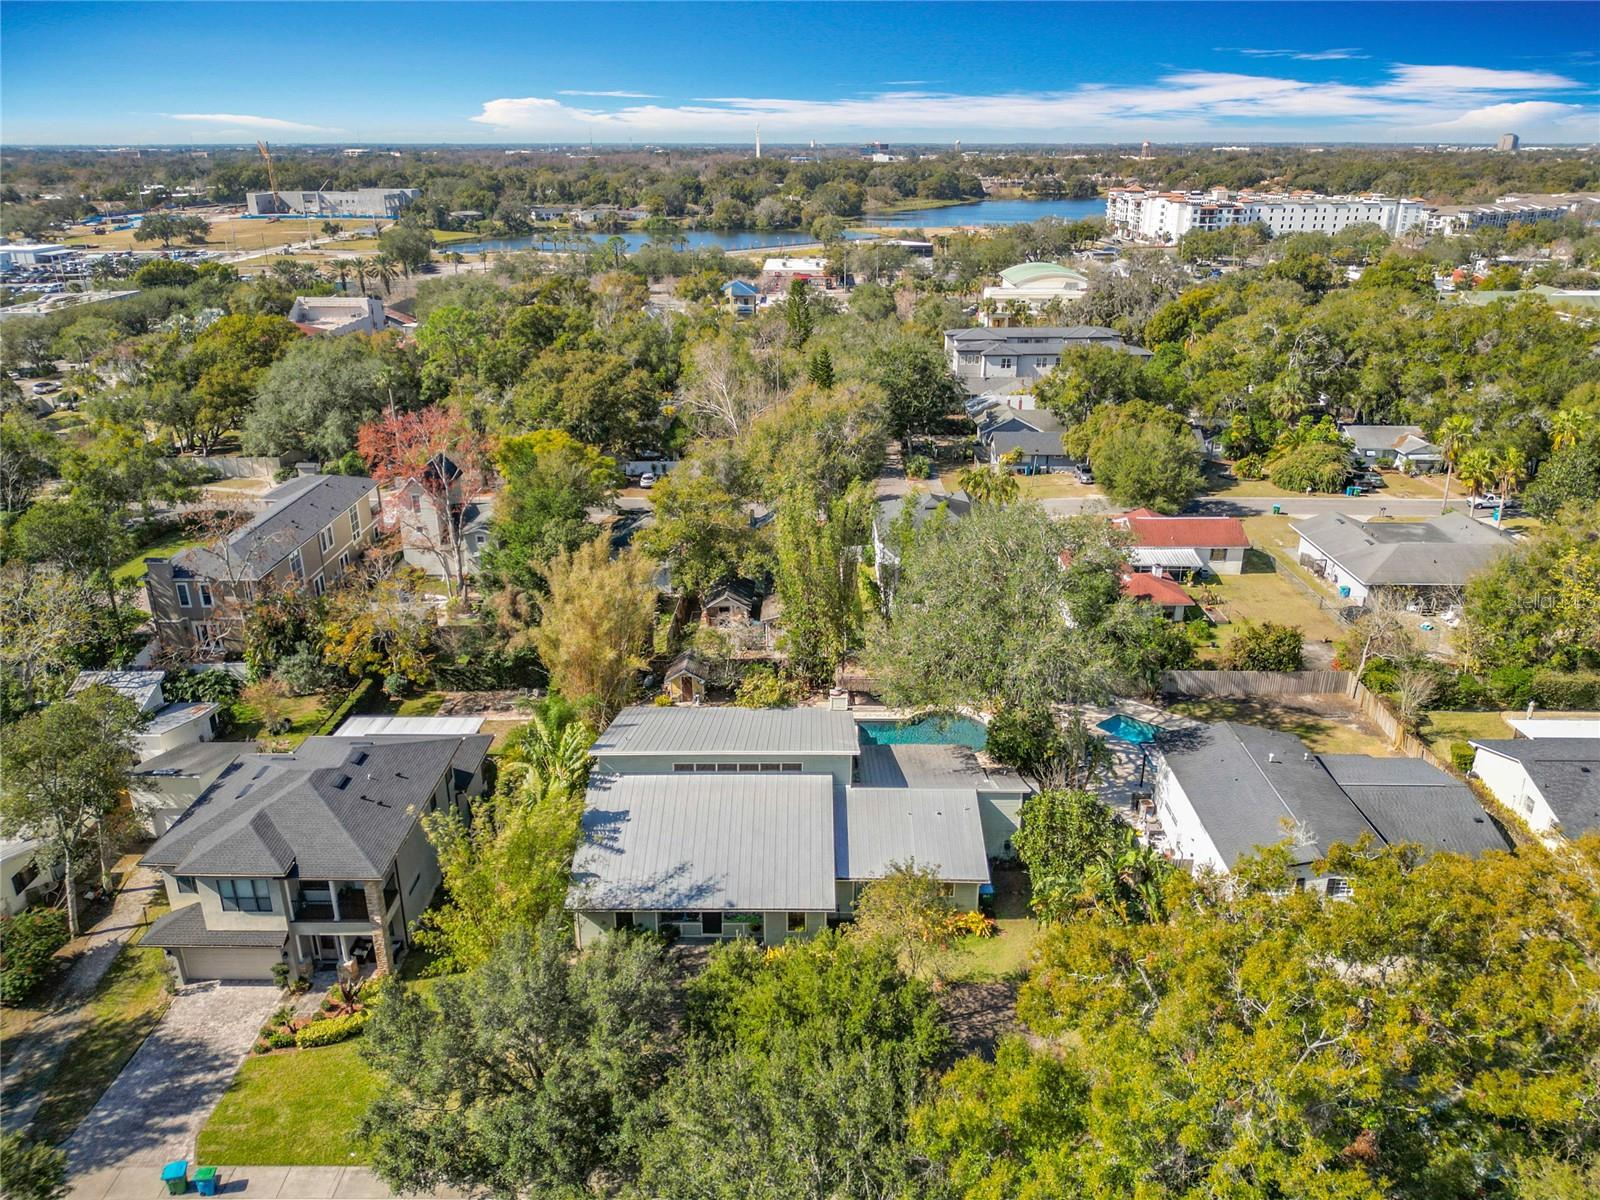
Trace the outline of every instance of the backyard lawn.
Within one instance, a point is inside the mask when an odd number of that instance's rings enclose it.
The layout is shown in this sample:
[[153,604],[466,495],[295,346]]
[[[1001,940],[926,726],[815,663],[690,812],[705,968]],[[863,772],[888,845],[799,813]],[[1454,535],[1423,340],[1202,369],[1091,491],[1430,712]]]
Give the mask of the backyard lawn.
[[[300,744],[328,719],[331,709],[320,695],[285,698],[283,704],[291,725],[285,732],[272,735],[275,742],[286,743],[292,748]],[[262,734],[262,725],[259,715],[253,706],[239,701],[234,707],[237,723],[228,736],[231,741],[253,741]]]
[[990,938],[968,937],[960,940],[940,966],[942,976],[953,982],[975,982],[1016,978],[1025,975],[1040,929],[1029,908],[1026,872],[1019,869],[998,869],[992,874],[996,892],[994,905],[997,933]]
[[112,572],[117,580],[143,581],[145,574],[145,558],[169,557],[187,548],[203,544],[204,539],[194,537],[185,530],[177,529],[140,549]]
[[[86,1003],[86,1023],[70,1043],[49,1080],[32,1128],[35,1138],[56,1144],[69,1136],[158,1023],[169,1002],[162,950],[141,948],[142,928],[119,954]],[[152,921],[167,909],[164,901],[146,908],[146,920]]]
[[1432,751],[1444,761],[1450,761],[1450,747],[1453,742],[1477,739],[1510,739],[1514,734],[1499,712],[1461,711],[1432,711],[1427,714],[1427,720],[1419,732]]
[[1231,721],[1260,726],[1289,733],[1301,738],[1312,752],[1327,754],[1366,754],[1382,757],[1395,757],[1397,753],[1384,736],[1361,716],[1353,704],[1342,696],[1318,695],[1300,698],[1282,697],[1240,699],[1207,697],[1176,700],[1167,706],[1170,710],[1203,722]]

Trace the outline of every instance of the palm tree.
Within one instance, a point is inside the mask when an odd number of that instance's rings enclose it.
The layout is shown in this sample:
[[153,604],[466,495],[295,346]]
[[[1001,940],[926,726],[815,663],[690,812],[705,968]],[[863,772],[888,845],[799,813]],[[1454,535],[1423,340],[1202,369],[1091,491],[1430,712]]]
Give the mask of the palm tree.
[[347,282],[350,272],[350,267],[348,262],[344,260],[339,260],[335,265],[335,273],[337,277],[341,294],[347,292]]
[[372,267],[370,261],[363,257],[357,257],[349,261],[349,270],[355,278],[361,290],[362,297],[368,296],[367,282],[371,275]]
[[398,261],[393,256],[386,253],[381,253],[374,258],[372,270],[375,281],[381,284],[385,297],[389,294],[391,286],[398,274]]
[[1495,464],[1495,473],[1499,486],[1502,504],[1496,508],[1496,523],[1500,523],[1504,510],[1504,505],[1515,488],[1520,486],[1526,477],[1527,469],[1527,461],[1524,453],[1519,447],[1509,446],[1501,449]]
[[1001,506],[1017,501],[1020,492],[1020,486],[1014,473],[1010,468],[1012,463],[1006,461],[1010,452],[995,466],[979,464],[963,469],[958,476],[960,486],[975,503],[992,503]]
[[1481,493],[1489,489],[1495,479],[1496,465],[1494,455],[1485,447],[1472,447],[1462,452],[1457,468],[1457,472],[1464,487],[1475,493]]
[[1575,409],[1560,409],[1553,414],[1550,420],[1550,430],[1553,449],[1561,449],[1565,447],[1575,445],[1586,436],[1590,421],[1588,416]]
[[1473,435],[1473,426],[1470,418],[1461,413],[1447,418],[1442,423],[1433,441],[1439,446],[1447,464],[1447,473],[1441,510],[1448,505],[1451,478],[1459,458],[1466,450]]
[[451,262],[455,269],[454,273],[459,273],[460,266],[464,259],[464,255],[458,251],[450,251],[446,256],[447,260]]

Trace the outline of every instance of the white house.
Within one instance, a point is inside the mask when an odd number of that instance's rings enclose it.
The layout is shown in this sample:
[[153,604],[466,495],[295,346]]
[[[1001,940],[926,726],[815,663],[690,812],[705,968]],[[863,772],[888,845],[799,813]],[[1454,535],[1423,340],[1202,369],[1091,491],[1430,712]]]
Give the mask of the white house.
[[134,737],[136,752],[141,763],[179,747],[212,740],[216,736],[219,705],[207,701],[165,703],[162,687],[167,673],[162,670],[103,670],[80,672],[69,689],[68,695],[75,695],[92,686],[107,687],[138,704],[147,721]]
[[0,839],[0,905],[5,913],[13,916],[29,907],[37,899],[40,892],[54,882],[54,878],[42,870],[36,860],[36,854],[41,844],[37,839],[20,836]]
[[1327,886],[1314,867],[1334,843],[1352,845],[1365,835],[1376,844],[1413,843],[1428,849],[1472,854],[1509,848],[1509,842],[1478,805],[1468,787],[1419,759],[1314,754],[1294,735],[1230,722],[1167,731],[1159,740],[1153,799],[1166,847],[1175,857],[1195,867],[1230,872],[1241,857],[1289,838],[1292,870],[1308,884]]
[[1080,272],[1053,262],[1030,262],[1009,267],[1000,272],[1001,284],[984,288],[979,309],[980,323],[987,327],[1011,326],[1019,313],[1036,315],[1053,302],[1064,304],[1081,298],[1087,292],[1088,278]]
[[1126,344],[1116,330],[1095,326],[1036,327],[951,329],[944,332],[943,348],[950,369],[974,395],[993,393],[997,382],[1033,381],[1046,375],[1059,363],[1062,353],[1072,347],[1097,345],[1142,357],[1151,357],[1151,351]]
[[1392,467],[1413,473],[1433,472],[1443,468],[1443,454],[1439,447],[1425,438],[1421,427],[1413,425],[1374,425],[1350,424],[1341,427],[1341,432],[1353,442],[1352,455],[1358,465],[1369,467]]
[[1374,594],[1427,611],[1453,604],[1466,582],[1511,549],[1511,540],[1506,534],[1453,510],[1424,522],[1365,521],[1337,514],[1324,514],[1290,525],[1299,538],[1298,561],[1327,582],[1351,605],[1363,605]]
[[1182,579],[1208,570],[1216,575],[1242,573],[1245,552],[1251,544],[1241,520],[1232,517],[1166,516],[1143,507],[1113,518],[1113,522],[1131,533],[1135,540],[1127,552],[1132,570]]
[[1574,837],[1600,828],[1600,737],[1557,737],[1472,740],[1475,753],[1472,772],[1500,803],[1526,821],[1536,833]]
[[330,296],[326,297],[296,297],[288,314],[289,319],[310,335],[341,336],[354,333],[377,333],[387,328],[388,318],[384,306],[377,297]]

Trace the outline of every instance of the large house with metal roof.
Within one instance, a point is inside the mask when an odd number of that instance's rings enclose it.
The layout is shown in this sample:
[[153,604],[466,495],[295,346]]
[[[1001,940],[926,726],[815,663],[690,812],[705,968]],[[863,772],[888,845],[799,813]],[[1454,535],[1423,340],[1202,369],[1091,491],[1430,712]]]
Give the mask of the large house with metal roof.
[[377,534],[378,486],[370,477],[300,474],[265,494],[262,510],[216,545],[190,547],[168,558],[145,558],[147,606],[162,637],[205,654],[222,655],[241,648],[241,606],[273,587],[322,593],[355,565]]
[[1532,737],[1472,740],[1475,751],[1472,772],[1500,803],[1526,821],[1533,831],[1551,837],[1575,837],[1600,829],[1600,738],[1580,732],[1577,736]]
[[1427,611],[1454,605],[1464,585],[1512,547],[1510,536],[1454,510],[1423,522],[1364,521],[1340,514],[1322,514],[1290,525],[1299,538],[1298,561],[1336,589],[1341,599],[1358,606],[1375,597]]
[[640,706],[620,712],[591,748],[595,760],[568,899],[580,946],[618,929],[645,928],[702,941],[751,936],[770,946],[815,933],[849,919],[861,888],[899,864],[914,863],[936,870],[955,906],[972,910],[989,880],[988,858],[1007,853],[1028,785],[1009,771],[983,766],[974,753],[955,746],[878,745],[863,735],[850,711],[831,708],[758,709]]
[[950,369],[975,396],[1001,388],[1030,383],[1048,374],[1059,362],[1063,352],[1074,347],[1098,345],[1142,357],[1151,357],[1151,351],[1127,344],[1114,329],[1094,326],[1038,327],[952,329],[944,332],[943,348]]
[[454,737],[312,737],[291,754],[256,754],[222,743],[180,749],[169,764],[154,760],[135,777],[134,789],[158,813],[183,808],[140,861],[160,872],[172,910],[152,924],[142,944],[167,950],[184,981],[210,978],[268,980],[280,962],[296,973],[356,960],[381,972],[391,968],[410,944],[414,925],[432,899],[441,879],[435,852],[420,823],[423,814],[452,808],[464,815],[483,788],[483,765],[491,739],[482,735]]
[[1216,575],[1242,573],[1245,551],[1251,546],[1243,522],[1234,517],[1165,516],[1144,507],[1112,518],[1113,522],[1130,533],[1134,540],[1126,552],[1132,570],[1183,579],[1209,571]]
[[106,687],[138,705],[145,721],[133,735],[134,748],[140,763],[180,746],[210,740],[216,735],[219,704],[201,701],[166,702],[162,691],[167,672],[163,670],[113,670],[80,671],[68,691],[69,697],[95,686]]
[[1291,869],[1304,883],[1337,892],[1340,884],[1317,875],[1315,865],[1335,843],[1352,845],[1365,835],[1375,844],[1414,843],[1428,850],[1473,854],[1509,848],[1510,843],[1477,802],[1468,787],[1419,759],[1315,754],[1292,734],[1229,722],[1164,731],[1157,741],[1158,762],[1152,797],[1162,848],[1192,867],[1231,872],[1240,858],[1288,839]]

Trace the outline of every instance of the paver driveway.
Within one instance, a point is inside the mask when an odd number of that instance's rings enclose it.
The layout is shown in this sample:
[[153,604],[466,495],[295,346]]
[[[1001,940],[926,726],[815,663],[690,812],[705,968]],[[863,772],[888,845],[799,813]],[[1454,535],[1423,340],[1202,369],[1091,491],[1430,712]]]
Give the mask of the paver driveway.
[[67,1142],[70,1169],[77,1173],[115,1166],[160,1165],[175,1158],[193,1160],[197,1133],[233,1078],[260,1025],[280,1002],[281,990],[270,984],[210,983],[182,988],[158,1025]]

